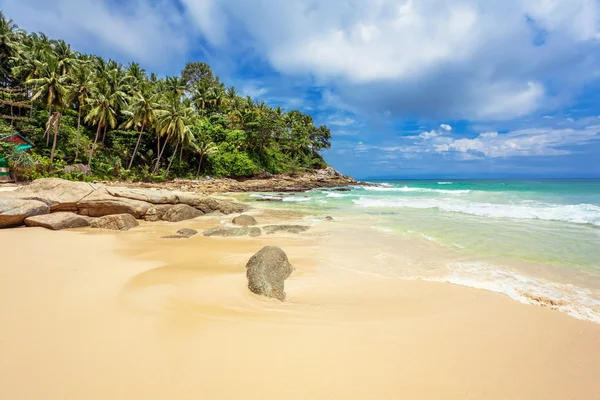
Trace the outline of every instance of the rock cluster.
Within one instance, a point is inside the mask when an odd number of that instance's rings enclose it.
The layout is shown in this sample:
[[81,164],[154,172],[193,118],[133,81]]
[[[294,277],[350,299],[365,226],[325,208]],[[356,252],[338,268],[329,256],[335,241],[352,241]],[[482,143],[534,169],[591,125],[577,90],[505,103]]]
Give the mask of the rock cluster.
[[[88,226],[122,230],[137,225],[136,219],[145,219],[149,221],[162,220],[176,222],[215,212],[225,214],[238,213],[247,210],[244,205],[205,196],[159,189],[120,188],[82,182],[75,182],[54,178],[48,178],[35,181],[14,191],[0,193],[0,229],[24,225],[31,226],[42,226],[51,229],[64,229],[72,227]],[[103,218],[116,215],[116,218]],[[38,218],[47,214],[51,216]]]

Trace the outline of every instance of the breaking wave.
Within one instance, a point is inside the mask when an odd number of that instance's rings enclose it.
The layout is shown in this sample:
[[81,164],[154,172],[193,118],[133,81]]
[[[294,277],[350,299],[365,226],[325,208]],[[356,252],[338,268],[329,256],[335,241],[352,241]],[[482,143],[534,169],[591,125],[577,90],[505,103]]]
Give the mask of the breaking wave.
[[552,221],[558,221],[581,224],[589,224],[600,226],[600,207],[592,204],[563,205],[532,202],[524,202],[520,204],[499,204],[459,201],[448,199],[422,199],[398,198],[391,199],[362,197],[353,201],[356,206],[361,207],[435,209],[442,211],[468,214],[483,217],[517,219],[534,219]]

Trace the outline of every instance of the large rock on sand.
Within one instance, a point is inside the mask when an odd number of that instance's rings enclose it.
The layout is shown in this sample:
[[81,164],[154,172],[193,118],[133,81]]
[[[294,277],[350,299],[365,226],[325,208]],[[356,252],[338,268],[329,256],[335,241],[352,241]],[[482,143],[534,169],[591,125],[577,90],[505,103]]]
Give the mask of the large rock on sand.
[[85,198],[97,190],[98,186],[93,184],[82,182],[74,182],[56,178],[46,178],[36,180],[30,184],[7,194],[9,197],[33,200],[37,200],[46,204],[52,212],[61,211],[77,211],[77,204]]
[[156,205],[167,204],[175,205],[178,204],[184,204],[195,208],[202,211],[205,215],[215,211],[219,211],[224,214],[239,213],[247,209],[246,205],[216,199],[209,197],[174,191],[159,189],[131,188],[107,188],[108,193],[115,197],[141,201]]
[[180,204],[170,207],[163,216],[162,220],[170,222],[178,222],[195,218],[196,218],[205,214],[201,211],[186,204]]
[[261,235],[261,231],[259,228],[253,227],[232,228],[228,227],[218,227],[207,230],[202,234],[205,236],[235,237],[244,236],[256,237]]
[[281,248],[273,246],[266,246],[253,256],[246,265],[248,282],[248,288],[254,293],[265,296],[275,298],[281,301],[285,300],[286,295],[284,291],[284,282],[294,270],[285,253]]
[[53,230],[61,230],[65,229],[86,227],[90,226],[91,218],[82,216],[69,212],[57,212],[55,213],[29,217],[24,220],[25,225],[29,227],[41,227]]
[[152,206],[148,203],[141,201],[122,198],[116,198],[110,195],[102,188],[95,191],[77,203],[77,208],[80,214],[92,217],[100,217],[108,215],[123,214],[129,214],[136,218],[142,218]]
[[23,225],[25,219],[32,216],[47,214],[50,212],[50,208],[43,202],[35,200],[11,199],[10,198],[4,199],[0,198],[0,228],[5,228]]
[[266,234],[274,234],[280,232],[290,233],[297,234],[308,231],[310,228],[309,226],[297,225],[270,225],[263,228],[263,229]]
[[253,226],[257,224],[257,222],[252,216],[248,215],[241,215],[237,217],[235,217],[232,221],[232,223],[239,226]]
[[97,218],[92,221],[90,225],[92,228],[96,228],[114,230],[125,231],[130,229],[139,225],[138,221],[130,214],[119,214],[117,215],[109,215]]

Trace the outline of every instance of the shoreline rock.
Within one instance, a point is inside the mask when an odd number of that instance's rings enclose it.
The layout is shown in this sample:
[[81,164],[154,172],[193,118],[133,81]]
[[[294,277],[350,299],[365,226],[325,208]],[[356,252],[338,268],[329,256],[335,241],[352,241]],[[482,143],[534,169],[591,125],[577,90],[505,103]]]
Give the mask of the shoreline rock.
[[289,262],[286,254],[281,248],[273,246],[266,246],[250,258],[246,265],[249,290],[256,294],[274,298],[284,302],[286,295],[284,288],[284,281],[290,276],[294,269]]
[[58,212],[54,213],[29,217],[24,220],[25,225],[28,227],[41,227],[52,230],[59,230],[77,228],[89,227],[93,219],[91,218],[79,215],[72,212]]
[[[177,222],[206,215],[241,213],[249,208],[245,205],[196,194],[165,190],[118,188],[82,182],[76,182],[55,178],[47,178],[37,180],[28,185],[20,187],[16,190],[0,192],[0,229],[23,225],[26,218],[38,215],[62,212],[69,212],[82,217],[99,217],[128,214],[135,219],[145,219],[149,221],[163,221]],[[47,220],[58,226],[60,217],[54,217]]]

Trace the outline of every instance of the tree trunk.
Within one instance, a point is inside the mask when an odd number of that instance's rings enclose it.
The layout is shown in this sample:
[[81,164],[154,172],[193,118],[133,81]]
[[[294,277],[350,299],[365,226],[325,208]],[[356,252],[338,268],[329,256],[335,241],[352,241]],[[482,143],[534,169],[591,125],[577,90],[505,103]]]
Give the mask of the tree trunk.
[[[49,146],[49,136],[50,138],[49,131],[49,126],[47,122],[46,130],[44,134],[44,136],[47,140],[47,141],[46,145]],[[52,111],[52,107],[50,104],[48,114],[48,121],[50,121]]]
[[57,137],[58,131],[60,127],[61,114],[59,111],[56,116],[58,120],[55,122],[53,121],[54,128],[54,132],[53,143],[51,151],[50,162],[52,165],[57,142]]
[[[11,117],[13,117],[13,106],[11,103],[10,109]],[[11,127],[15,126],[14,125],[14,118],[11,118]]]
[[104,144],[106,136],[107,130],[107,125],[105,125],[103,134],[102,139],[102,144]]
[[143,133],[144,128],[144,124],[143,123],[138,137],[138,138],[137,142],[130,161],[128,168],[130,170],[132,167],[134,160],[135,157],[138,150],[139,145],[141,141],[142,136],[144,132]]
[[160,161],[168,143],[168,138],[169,137],[165,138],[165,141],[159,154],[156,167],[153,173],[157,173],[159,169]]
[[183,148],[184,148],[183,143],[180,149],[180,163],[182,162]]
[[158,170],[160,161],[160,134],[161,133],[157,132],[157,156],[155,168],[154,167],[153,173]]
[[201,152],[198,168],[197,173],[197,177],[201,176],[200,175],[202,163],[204,156],[203,152],[202,154]]
[[99,123],[97,130],[94,142],[91,149],[89,156],[88,165],[88,170],[92,171],[91,170],[91,163],[94,151],[94,149],[99,137],[101,128],[101,126]]
[[75,161],[77,161],[78,157],[79,148],[80,136],[80,132],[81,112],[81,105],[79,105],[78,116],[77,130],[76,137],[76,148]]
[[174,159],[176,158],[177,151],[179,144],[179,142],[176,143],[176,147],[175,149],[172,157],[170,161],[164,176],[167,177]]

